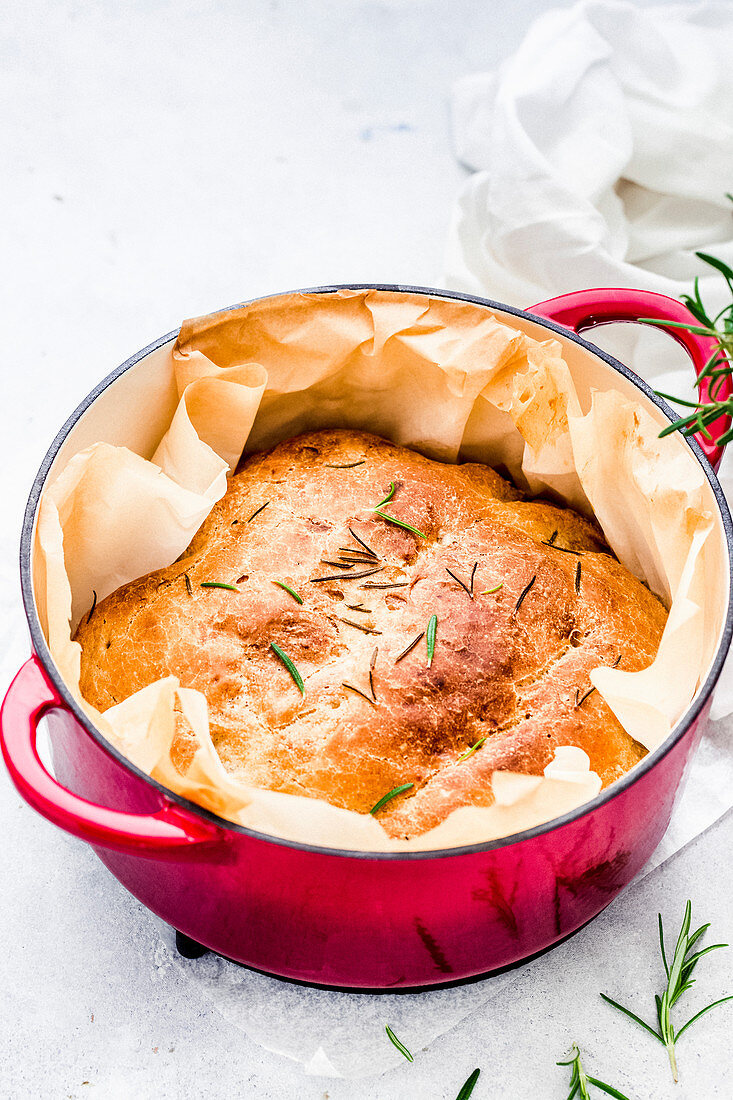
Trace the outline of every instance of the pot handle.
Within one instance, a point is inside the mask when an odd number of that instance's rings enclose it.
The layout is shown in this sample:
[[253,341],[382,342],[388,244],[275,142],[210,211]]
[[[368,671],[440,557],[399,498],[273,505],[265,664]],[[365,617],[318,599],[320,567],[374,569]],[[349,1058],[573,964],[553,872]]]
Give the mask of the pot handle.
[[[625,288],[597,288],[568,293],[529,307],[527,312],[555,322],[577,333],[601,325],[616,322],[640,322],[642,318],[683,324],[696,323],[689,311],[681,302],[659,293]],[[716,351],[717,346],[714,340],[673,326],[659,326],[685,348],[689,355],[698,376]],[[730,428],[731,420],[730,416],[722,416],[708,428],[709,435],[699,432],[694,436],[712,467],[717,470],[724,450],[716,441]],[[731,394],[731,377],[728,375],[715,383],[715,400],[726,400]],[[710,400],[710,378],[705,378],[699,388],[700,400],[705,402]]]
[[44,674],[38,659],[34,655],[20,669],[7,692],[0,713],[0,743],[4,759],[12,780],[22,797],[44,817],[68,832],[92,844],[140,856],[180,860],[205,852],[210,856],[212,843],[221,843],[223,831],[162,798],[160,810],[154,813],[138,815],[96,805],[66,789],[46,770],[39,756],[36,743],[38,723],[47,710],[56,708],[67,709],[66,705]]

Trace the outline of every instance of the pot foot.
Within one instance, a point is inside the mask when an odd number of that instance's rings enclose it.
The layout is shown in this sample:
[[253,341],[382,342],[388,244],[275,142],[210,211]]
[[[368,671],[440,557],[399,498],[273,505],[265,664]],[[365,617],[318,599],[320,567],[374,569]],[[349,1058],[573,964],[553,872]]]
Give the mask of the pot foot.
[[186,959],[197,959],[208,953],[209,949],[189,937],[176,929],[175,934],[176,947],[179,954]]

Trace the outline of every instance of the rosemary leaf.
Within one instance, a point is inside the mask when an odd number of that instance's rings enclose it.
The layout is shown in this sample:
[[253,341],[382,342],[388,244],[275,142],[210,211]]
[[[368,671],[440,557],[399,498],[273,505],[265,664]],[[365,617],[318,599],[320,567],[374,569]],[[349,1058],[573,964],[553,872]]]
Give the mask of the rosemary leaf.
[[236,592],[238,592],[238,588],[230,583],[214,581],[206,581],[200,582],[200,586],[206,588],[213,588],[224,589]]
[[[372,815],[376,814],[384,805],[400,794],[414,787],[414,783],[407,783],[394,788],[379,799],[369,812]],[[371,702],[368,696],[364,696],[367,700]],[[356,690],[360,694],[364,694],[355,689],[351,690]]]
[[360,538],[353,529],[354,528],[349,527],[349,530],[354,539],[370,554],[375,558],[378,558],[378,556],[365,542],[365,541]]
[[570,1060],[557,1062],[557,1066],[571,1066],[570,1092],[567,1099],[577,1096],[582,1100],[591,1100],[588,1085],[590,1084],[618,1100],[629,1100],[626,1096],[612,1086],[586,1074],[581,1059],[580,1051],[576,1043],[573,1043]]
[[523,602],[536,581],[536,575],[534,575],[522,591],[516,603],[513,613],[515,615],[519,610]]
[[546,541],[543,540],[542,543],[544,545],[550,546],[554,549],[562,552],[577,556],[582,556],[581,552],[577,551],[567,548],[556,545],[554,542]]
[[188,573],[186,572],[184,575],[185,584],[188,596],[191,597],[193,596],[191,581]]
[[596,687],[592,687],[581,696],[578,688],[576,688],[575,699],[575,706],[576,708],[580,707],[585,700],[596,691]]
[[492,588],[483,591],[478,594],[493,594],[499,591],[503,586],[503,582],[501,582]]
[[387,494],[374,508],[375,511],[382,507],[385,504],[391,501],[395,495],[396,487],[395,482],[391,482],[390,487]]
[[267,507],[270,502],[267,501],[257,509],[249,518],[246,522],[249,523],[257,516]]
[[475,575],[478,567],[478,560],[473,566],[470,577],[470,592],[473,597]]
[[470,1075],[461,1088],[455,1100],[468,1100],[472,1095],[480,1074],[480,1069],[476,1068]]
[[576,593],[580,594],[581,570],[581,563],[582,562],[578,561],[576,567],[575,579],[574,584]]
[[377,702],[373,676],[378,654],[378,647],[375,648],[370,659],[369,672],[369,681],[371,693],[375,703]]
[[381,518],[394,525],[409,531],[414,534],[426,540],[428,536],[408,523],[395,518],[377,509],[373,509],[373,513],[381,517]]
[[293,662],[276,643],[270,643],[270,647],[285,666],[294,681],[300,692],[304,696],[305,692],[305,688],[303,680],[299,672]]
[[397,1037],[389,1026],[385,1026],[386,1033],[392,1043],[405,1058],[410,1062],[414,1062],[413,1055]]
[[339,621],[351,626],[365,633],[378,635],[382,633],[380,630],[370,627],[364,625],[351,620],[339,617]]
[[360,689],[348,682],[342,682],[343,687],[355,693],[372,705],[376,707],[376,701]]
[[361,604],[359,605],[345,605],[349,610],[356,611],[361,613],[370,614],[372,613],[371,609],[366,608]]
[[427,668],[431,667],[434,656],[437,627],[437,615],[433,614],[429,620],[426,632],[427,659]]
[[486,737],[482,737],[473,745],[468,749],[456,760],[456,764],[460,763],[466,760],[484,744],[487,739]]
[[97,592],[93,588],[93,601],[91,607],[87,616],[87,624],[88,624],[96,607],[97,603]]
[[370,576],[382,571],[384,567],[380,566],[364,571],[347,575],[330,575],[311,579],[310,583],[317,583],[327,581],[342,580],[346,580],[350,581]]
[[292,588],[282,581],[277,580],[273,580],[272,583],[278,586],[290,594],[295,599],[298,604],[302,605],[304,601],[300,595]]
[[459,577],[446,567],[446,572],[461,586],[471,599],[474,599],[472,590],[473,580],[473,573],[471,580],[471,587],[464,583]]
[[382,590],[387,589],[391,589],[409,586],[410,582],[406,581],[404,582],[396,582],[384,584],[374,583],[366,583],[360,587],[364,589],[371,589],[375,590],[380,589]]
[[364,459],[353,462],[344,464],[325,464],[326,468],[339,469],[349,469],[357,467],[366,463],[366,459]]
[[395,663],[397,663],[410,653],[420,641],[426,632],[422,630],[395,659]]
[[342,561],[334,561],[326,559],[320,559],[320,563],[324,564],[344,570],[349,570],[353,568],[353,563],[346,563]]

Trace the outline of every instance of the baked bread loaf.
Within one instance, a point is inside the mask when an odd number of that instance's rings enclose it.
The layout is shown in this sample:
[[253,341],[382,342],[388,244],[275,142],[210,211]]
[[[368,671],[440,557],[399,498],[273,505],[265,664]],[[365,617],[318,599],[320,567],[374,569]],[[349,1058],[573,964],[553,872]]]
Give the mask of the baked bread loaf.
[[[612,556],[598,528],[573,511],[539,500],[528,500],[493,470],[480,464],[447,465],[360,431],[326,430],[309,433],[247,458],[185,552],[175,564],[125,585],[98,604],[76,630],[82,648],[81,691],[101,712],[161,677],[171,675],[207,696],[213,741],[227,771],[249,785],[316,798],[364,814],[396,787],[412,784],[375,813],[390,836],[410,838],[434,827],[458,806],[491,804],[491,775],[496,768],[540,776],[559,745],[579,746],[606,786],[634,765],[646,751],[626,733],[589,680],[589,671],[604,663],[635,672],[652,663],[667,617],[662,603]],[[176,765],[185,771],[192,750],[190,733],[181,719],[174,748]]]

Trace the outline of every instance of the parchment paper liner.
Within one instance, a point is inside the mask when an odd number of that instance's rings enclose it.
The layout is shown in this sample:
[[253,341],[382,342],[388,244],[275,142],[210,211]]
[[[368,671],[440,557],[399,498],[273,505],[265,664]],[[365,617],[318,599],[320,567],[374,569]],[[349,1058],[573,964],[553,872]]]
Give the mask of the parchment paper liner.
[[[75,455],[43,494],[37,528],[36,598],[52,654],[64,678],[103,733],[136,764],[171,789],[230,819],[272,835],[345,849],[410,850],[450,847],[508,835],[559,816],[595,796],[601,784],[581,749],[562,747],[542,777],[495,772],[493,806],[457,808],[440,826],[410,841],[391,840],[373,817],[336,808],[322,801],[246,787],[225,771],[210,739],[205,697],[170,678],[155,683],[101,715],[79,696],[80,647],[69,636],[96,594],[100,600],[126,581],[170,564],[184,551],[225,486],[243,451],[257,451],[314,427],[339,426],[365,429],[444,461],[472,460],[507,467],[517,483],[536,493],[549,491],[577,509],[596,516],[617,557],[671,608],[657,657],[649,668],[635,674],[605,667],[593,671],[590,678],[628,732],[649,750],[659,745],[688,706],[709,665],[720,629],[722,611],[715,597],[721,566],[703,472],[677,436],[658,439],[659,427],[641,405],[614,391],[594,391],[584,410],[557,340],[536,341],[473,303],[386,291],[341,291],[334,294],[288,295],[184,323],[170,357],[180,399],[171,423],[150,461],[124,448],[99,443]],[[178,704],[200,744],[184,776],[170,760]]]

